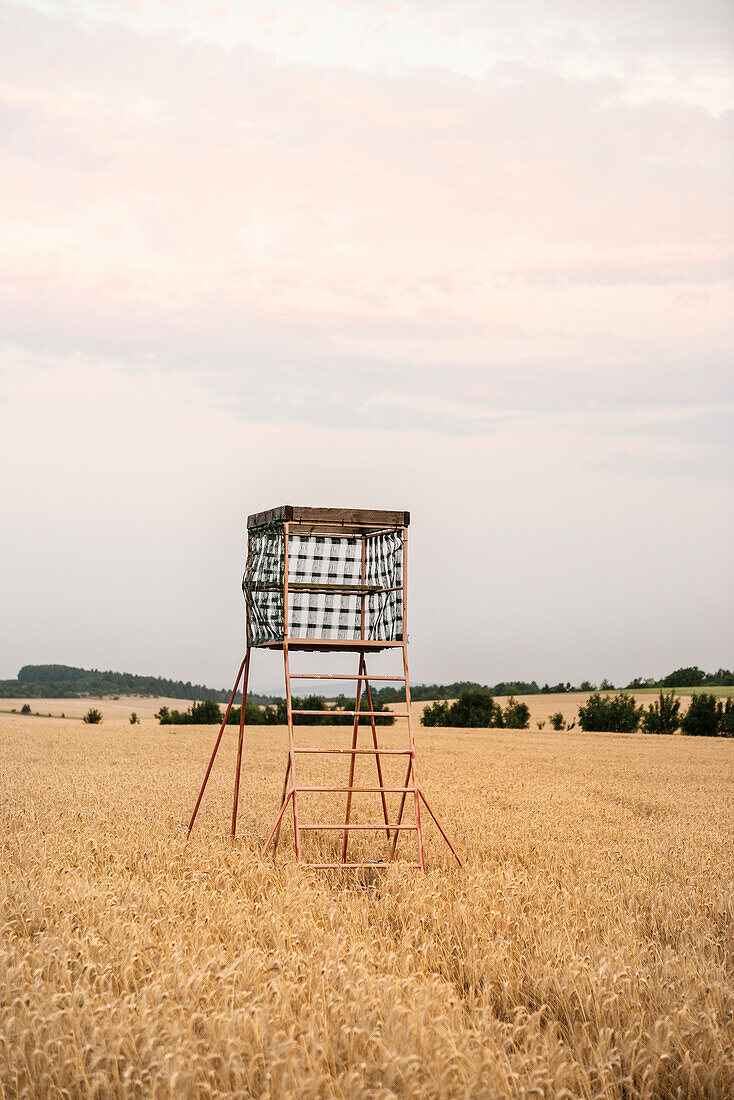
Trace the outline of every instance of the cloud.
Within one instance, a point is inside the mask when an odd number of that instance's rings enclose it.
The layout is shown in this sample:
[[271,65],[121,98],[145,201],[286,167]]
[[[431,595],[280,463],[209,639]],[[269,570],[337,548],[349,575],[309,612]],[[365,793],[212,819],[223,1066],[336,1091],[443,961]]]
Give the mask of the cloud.
[[[401,418],[400,432],[385,424],[360,431],[345,414],[326,427],[305,416],[287,426],[257,420],[244,427],[210,402],[197,372],[130,373],[127,364],[76,357],[34,360],[18,350],[0,360],[0,380],[7,400],[0,404],[0,461],[15,473],[1,483],[0,507],[15,519],[4,546],[6,574],[15,580],[6,592],[0,660],[8,676],[27,660],[52,660],[177,675],[222,685],[234,670],[241,641],[242,607],[239,589],[246,513],[277,504],[299,502],[411,508],[411,652],[415,680],[598,677],[632,678],[653,654],[662,668],[682,663],[678,654],[692,652],[705,666],[719,667],[731,637],[732,577],[726,552],[734,536],[726,482],[712,478],[711,443],[672,432],[657,440],[650,432],[651,417],[670,427],[717,415],[713,402],[693,409],[590,410],[583,415],[504,409],[494,433],[453,432],[446,424],[416,431],[412,407],[386,392]],[[256,687],[274,687],[280,674],[274,663],[258,663]],[[467,409],[451,404],[425,412],[467,418]],[[644,608],[644,629],[638,637],[639,608]]]
[[[66,660],[224,682],[242,634],[238,584],[244,514],[288,500],[411,508],[415,514],[416,651],[420,679],[631,676],[644,670],[654,634],[657,666],[722,664],[731,636],[731,514],[726,493],[732,466],[732,133],[723,7],[693,28],[693,6],[607,4],[422,4],[324,3],[306,34],[296,34],[300,5],[278,4],[278,19],[260,19],[270,5],[136,4],[40,1],[3,7],[0,33],[0,172],[6,196],[0,216],[0,440],[4,453],[3,509],[17,518],[6,547],[14,586],[5,640],[9,675],[25,660]],[[660,628],[638,636],[636,610]],[[478,597],[471,569],[485,581]]]
[[6,10],[1,169],[11,200],[5,205],[0,316],[8,340],[33,348],[127,359],[137,369],[196,369],[212,377],[213,397],[226,377],[239,415],[246,415],[247,393],[262,394],[267,379],[279,379],[276,416],[294,415],[322,391],[327,408],[346,407],[387,372],[409,391],[419,371],[442,370],[445,398],[457,379],[487,374],[479,392],[514,402],[512,371],[527,394],[545,394],[544,374],[557,374],[569,398],[597,385],[609,396],[611,378],[644,369],[654,387],[692,363],[718,377],[718,350],[731,335],[731,120],[692,105],[656,101],[630,106],[619,80],[604,75],[575,79],[525,67],[480,80],[420,69],[399,75],[282,63],[245,45],[223,47],[170,29],[143,34],[112,23],[86,23],[10,7]]

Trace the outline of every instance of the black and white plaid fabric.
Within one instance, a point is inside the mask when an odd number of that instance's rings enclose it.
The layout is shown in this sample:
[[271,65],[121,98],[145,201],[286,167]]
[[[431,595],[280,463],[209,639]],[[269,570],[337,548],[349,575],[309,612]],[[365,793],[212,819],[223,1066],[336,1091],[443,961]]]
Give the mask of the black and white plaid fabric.
[[289,582],[333,584],[345,585],[361,583],[361,539],[346,537],[342,538],[294,534],[289,536],[288,574]]
[[[403,581],[403,531],[389,532],[367,539],[366,568],[366,583],[389,589],[401,588]],[[371,640],[400,641],[403,636],[403,591],[389,591],[369,595],[366,602],[367,636]]]
[[[294,534],[289,537],[288,573],[289,583],[349,585],[359,585],[361,581],[361,564],[362,544],[361,539],[346,537],[313,536]],[[361,620],[361,603],[358,594],[289,591],[289,636],[296,638],[316,638],[348,640],[359,636]]]
[[248,644],[255,645],[268,641],[277,641],[283,637],[283,611],[284,540],[282,527],[267,527],[250,533],[248,559],[243,581],[243,588],[248,614]]
[[[249,642],[256,645],[269,640],[280,641],[283,636],[283,575],[284,541],[282,527],[251,533],[248,565],[243,583],[249,614]],[[358,586],[362,583],[362,538],[292,534],[289,538],[288,567],[289,585],[313,585]],[[288,609],[289,637],[302,639],[359,640],[361,633],[361,598],[358,592],[310,592],[289,588]],[[403,538],[400,530],[366,538],[365,584],[395,590],[402,585]],[[365,599],[365,638],[377,641],[400,641],[403,635],[403,614],[402,591],[385,591],[368,594]]]
[[352,593],[327,593],[289,592],[289,636],[293,638],[338,639],[348,640],[359,636],[361,620],[361,605],[359,596]]

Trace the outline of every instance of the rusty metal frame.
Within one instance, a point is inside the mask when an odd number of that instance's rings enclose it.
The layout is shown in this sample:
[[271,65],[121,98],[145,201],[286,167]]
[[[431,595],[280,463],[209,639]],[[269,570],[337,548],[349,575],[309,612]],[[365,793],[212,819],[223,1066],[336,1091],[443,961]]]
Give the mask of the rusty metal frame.
[[[402,862],[425,872],[425,861],[421,804],[425,807],[458,864],[463,867],[462,861],[418,784],[407,652],[408,637],[407,626],[408,529],[406,524],[359,531],[362,541],[361,597],[360,637],[351,641],[332,639],[290,639],[288,632],[288,553],[290,529],[302,529],[303,523],[286,519],[282,522],[284,547],[283,590],[283,639],[280,643],[269,642],[247,648],[214,747],[190,822],[187,837],[191,833],[241,679],[244,675],[238,738],[231,834],[234,841],[236,835],[246,704],[252,648],[274,648],[283,650],[288,734],[288,756],[279,809],[260,852],[262,860],[271,845],[275,857],[286,811],[291,806],[296,863],[304,867],[342,869],[386,866],[396,859],[398,840],[402,832],[416,832],[418,859]],[[402,584],[396,588],[402,591],[402,639],[390,642],[376,642],[365,639],[366,559],[367,539],[391,530],[403,530]],[[309,714],[316,716],[334,712],[293,708],[291,684],[291,680],[347,680],[356,682],[355,707],[344,714],[354,718],[350,747],[323,747],[296,744],[294,717]],[[403,682],[405,686],[406,708],[392,717],[407,722],[407,747],[402,749],[380,747],[375,717],[382,712],[374,710],[371,681]],[[348,783],[336,785],[297,785],[295,758],[300,754],[349,755]],[[290,651],[294,649],[322,652],[337,652],[351,649],[360,654],[357,674],[291,672]],[[299,822],[298,796],[322,792],[346,794],[344,822]],[[302,832],[337,831],[342,833],[340,861],[302,862],[301,836]],[[349,835],[353,831],[377,832],[385,830],[389,851],[386,859],[353,861],[348,860]],[[365,653],[396,648],[401,649],[403,675],[369,676]],[[356,823],[351,821],[353,795],[379,793],[383,820],[376,823]],[[385,784],[382,767],[382,758],[404,756],[409,758],[404,783],[400,786]],[[377,779],[373,786],[354,785],[356,758],[361,755],[374,756]],[[360,719],[370,718],[371,748],[359,746]],[[397,818],[390,821],[386,794],[401,794]],[[415,811],[413,821],[402,822],[409,795]],[[324,528],[332,532],[335,523],[308,523],[314,535]],[[368,709],[360,709],[363,689]]]

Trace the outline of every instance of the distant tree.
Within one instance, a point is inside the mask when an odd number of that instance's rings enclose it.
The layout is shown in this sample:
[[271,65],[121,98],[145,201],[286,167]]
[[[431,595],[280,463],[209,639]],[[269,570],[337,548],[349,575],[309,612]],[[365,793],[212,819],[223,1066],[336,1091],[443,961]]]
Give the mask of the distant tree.
[[90,708],[83,717],[83,722],[87,724],[98,724],[102,722],[102,715],[99,709],[95,708]]
[[679,712],[680,708],[680,700],[673,691],[666,693],[661,691],[658,699],[649,705],[647,712],[642,715],[642,727],[644,732],[651,734],[673,734],[680,726]]
[[610,691],[614,690],[614,686],[612,682],[605,678],[604,678],[601,683],[599,691]]
[[139,724],[140,722],[139,718],[136,712],[132,711],[130,716],[129,721],[131,725]]
[[29,704],[25,703],[21,708],[20,713],[26,715],[31,714],[31,708]]
[[463,728],[477,728],[500,727],[504,724],[502,710],[486,687],[464,691],[457,701],[450,705],[439,701],[424,710],[421,721],[424,726],[447,726]]
[[208,699],[200,702],[194,702],[190,708],[192,724],[221,724],[223,716],[218,703],[212,699]]
[[501,696],[538,694],[540,690],[536,681],[527,682],[525,681],[514,681],[510,682],[499,682],[489,689],[494,696]]
[[716,672],[704,675],[704,684],[712,684],[720,686],[734,686],[734,671],[719,668]]
[[584,731],[612,732],[634,732],[638,728],[643,709],[637,707],[634,697],[620,693],[613,697],[603,696],[595,692],[589,698],[586,703],[579,708],[578,716],[579,724]]
[[505,728],[514,729],[527,729],[529,724],[530,712],[529,707],[524,702],[517,702],[514,696],[510,696],[502,716],[503,724]]
[[[280,713],[278,706],[267,706],[262,707],[255,703],[248,700],[245,709],[245,724],[249,725],[283,724],[286,720],[285,714]],[[228,718],[228,724],[239,725],[241,714],[241,707],[233,707]]]
[[595,685],[585,679],[580,685],[579,690],[583,692],[590,692],[595,690]]
[[155,716],[162,725],[197,724],[220,724],[223,716],[217,703],[213,700],[204,700],[203,702],[195,703],[184,712],[162,706]]
[[[319,695],[313,694],[302,698],[292,697],[292,710],[323,711],[329,709],[326,699]],[[309,715],[293,714],[293,724],[323,725],[328,720],[326,715],[313,714]],[[287,722],[287,710],[285,702],[281,704],[282,721]],[[352,709],[355,704],[352,700]],[[352,718],[346,720],[353,722]],[[343,714],[342,719],[346,718]]]
[[556,712],[548,717],[554,731],[562,731],[565,727],[565,720],[562,712]]
[[705,678],[705,673],[695,665],[690,667],[678,669],[666,676],[661,682],[662,686],[667,687],[677,687],[700,686],[703,682]]
[[701,693],[692,696],[688,710],[681,720],[681,730],[684,735],[691,736],[715,736],[719,735],[724,716],[723,706],[713,694]]
[[453,724],[449,719],[449,704],[444,701],[437,701],[424,708],[421,718],[421,724],[425,727],[446,727]]
[[728,737],[734,737],[734,697],[728,697],[725,702],[722,713],[719,732],[721,736]]

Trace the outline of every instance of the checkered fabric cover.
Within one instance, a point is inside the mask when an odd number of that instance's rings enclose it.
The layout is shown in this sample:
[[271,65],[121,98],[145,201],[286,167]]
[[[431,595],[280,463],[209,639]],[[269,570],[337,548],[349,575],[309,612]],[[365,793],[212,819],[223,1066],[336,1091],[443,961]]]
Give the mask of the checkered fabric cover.
[[283,633],[283,610],[284,540],[282,527],[272,525],[254,531],[250,534],[247,564],[242,585],[247,607],[248,644],[255,645],[271,640],[279,640]]
[[[289,583],[355,585],[361,584],[361,539],[303,535],[295,534],[289,537],[288,573]],[[355,593],[334,593],[289,591],[289,636],[296,638],[352,639],[359,636],[361,616],[360,598]]]
[[[283,570],[284,542],[282,526],[275,526],[251,533],[248,561],[243,584],[248,610],[248,639],[250,644],[283,640]],[[289,538],[288,570],[289,584],[361,585],[362,538],[292,534]],[[358,593],[293,591],[289,587],[288,610],[289,637],[302,639],[355,640],[361,637],[361,599]],[[402,585],[402,531],[392,531],[366,539],[366,584],[391,589]],[[369,593],[365,599],[365,635],[367,640],[402,641],[402,592]]]
[[[367,539],[366,566],[366,584],[379,585],[384,588],[395,588],[403,585],[403,530],[396,530]],[[403,591],[391,591],[371,594],[366,598],[366,633],[369,640],[401,641],[403,637]]]
[[306,583],[361,584],[361,539],[350,537],[333,537],[292,534],[289,537],[289,552],[288,569],[289,583],[294,582]]

